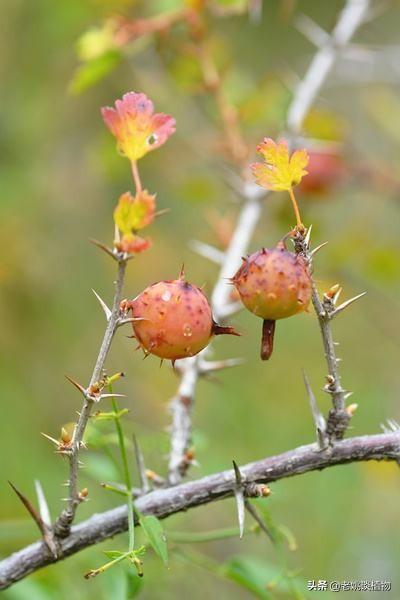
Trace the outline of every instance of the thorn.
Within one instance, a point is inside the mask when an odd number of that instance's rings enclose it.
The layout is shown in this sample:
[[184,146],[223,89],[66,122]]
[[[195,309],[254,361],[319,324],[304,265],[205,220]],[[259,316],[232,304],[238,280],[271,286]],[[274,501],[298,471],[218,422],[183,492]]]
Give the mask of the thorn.
[[92,290],[92,291],[96,297],[100,304],[105,314],[107,321],[110,319],[112,312],[105,302],[102,299],[97,292],[93,289]]
[[73,379],[67,375],[65,375],[66,379],[71,383],[85,396],[86,396],[86,390],[83,386]]
[[51,518],[46,498],[45,497],[43,489],[39,480],[35,480],[35,485],[36,493],[38,501],[39,509],[40,516],[43,522],[49,527],[51,527]]
[[237,510],[239,526],[239,536],[241,540],[244,534],[245,514],[245,505],[243,483],[242,476],[240,472],[239,468],[233,459],[233,466],[235,474],[236,484],[234,490],[235,497],[237,505]]
[[400,428],[400,426],[398,422],[393,419],[387,419],[387,422],[391,431],[395,432],[399,430]]
[[304,369],[302,369],[303,378],[309,400],[309,402],[314,422],[317,434],[318,445],[321,450],[326,447],[326,441],[325,437],[326,429],[326,422],[318,407],[315,397],[310,384],[308,378]]
[[140,479],[140,484],[143,494],[149,493],[150,489],[149,482],[145,465],[144,457],[139,444],[137,438],[133,433],[133,440],[135,453],[136,463]]
[[322,248],[328,244],[330,243],[328,242],[324,242],[318,246],[316,246],[312,251],[311,249],[310,256],[312,257],[319,252]]
[[47,439],[53,443],[54,443],[58,448],[60,444],[59,441],[52,437],[42,432],[41,431],[41,435],[45,437]]
[[[117,326],[119,327],[126,324],[135,322],[140,321],[149,321],[151,320],[143,317],[128,317],[130,318],[121,319],[118,321]],[[136,336],[132,335],[134,336],[126,336],[134,338]]]
[[105,252],[115,260],[118,260],[118,257],[116,255],[116,253],[104,244],[95,239],[90,238],[89,241],[96,246]]
[[199,255],[209,260],[214,263],[219,265],[223,264],[225,257],[225,253],[221,251],[213,246],[202,242],[197,240],[191,240],[189,243],[189,247],[195,252]]
[[124,398],[128,397],[124,394],[114,393],[107,393],[105,394],[101,394],[99,398],[99,400],[106,398]]
[[304,240],[306,247],[309,248],[311,235],[312,227],[312,223],[308,228]]
[[362,292],[356,296],[344,302],[331,313],[331,318],[335,317],[336,316],[346,308],[353,303],[359,299],[366,295],[367,292]]
[[182,264],[178,279],[184,281],[185,279],[185,270],[184,268],[185,266],[183,262]]
[[51,527],[47,525],[28,499],[15,487],[11,481],[7,481],[29,513],[41,532],[44,541],[54,558],[57,558],[58,554]]
[[36,510],[31,503],[14,485],[11,481],[7,481],[13,490],[27,510],[35,522],[38,526],[40,531],[43,533],[43,529],[44,523],[39,515]]

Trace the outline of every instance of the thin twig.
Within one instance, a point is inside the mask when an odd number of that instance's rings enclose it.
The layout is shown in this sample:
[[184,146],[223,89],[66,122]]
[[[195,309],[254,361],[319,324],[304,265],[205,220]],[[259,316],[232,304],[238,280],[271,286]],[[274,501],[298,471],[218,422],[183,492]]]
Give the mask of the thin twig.
[[[333,406],[329,413],[326,425],[326,435],[330,444],[337,440],[342,439],[349,424],[351,416],[346,409],[346,398],[351,394],[341,386],[341,379],[338,366],[339,362],[336,351],[331,324],[332,316],[335,310],[333,299],[326,294],[321,299],[316,286],[315,282],[311,277],[312,293],[312,303],[317,316],[323,343],[325,359],[327,364],[328,372],[324,389],[331,397]],[[297,231],[294,237],[295,251],[305,259],[311,276],[313,268],[312,255],[306,235],[302,232]]]
[[[400,431],[390,433],[350,438],[336,444],[328,451],[320,452],[316,444],[300,447],[281,454],[241,466],[240,471],[247,485],[253,483],[268,483],[307,472],[348,463],[372,460],[383,460],[398,461],[400,454]],[[44,566],[71,555],[77,552],[127,530],[127,507],[124,505],[93,516],[72,528],[70,536],[59,541],[59,558],[55,559],[46,550],[42,542],[37,542],[17,552],[0,562],[0,589],[4,589]],[[151,514],[161,518],[234,495],[235,476],[232,469],[176,486],[156,490],[137,499],[135,503],[136,509],[142,514],[147,515]]]
[[108,320],[103,339],[87,390],[84,397],[84,402],[75,427],[68,455],[70,464],[69,485],[69,494],[67,505],[58,518],[55,524],[55,531],[58,536],[65,537],[69,534],[71,525],[74,519],[77,508],[81,501],[79,494],[78,487],[79,454],[83,443],[83,438],[95,399],[89,392],[92,386],[100,380],[104,366],[117,326],[120,313],[120,307],[126,267],[126,261],[124,257],[121,257],[118,262],[118,271],[115,292],[111,314]]

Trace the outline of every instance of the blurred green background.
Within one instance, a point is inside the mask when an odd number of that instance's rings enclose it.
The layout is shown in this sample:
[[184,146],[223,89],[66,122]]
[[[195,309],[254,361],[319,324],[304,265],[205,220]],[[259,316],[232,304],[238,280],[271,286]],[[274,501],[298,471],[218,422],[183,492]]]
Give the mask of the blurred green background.
[[[192,238],[219,244],[214,225],[220,216],[233,221],[241,202],[224,180],[226,163],[221,150],[217,116],[211,99],[199,89],[196,68],[183,50],[185,31],[178,27],[169,35],[137,41],[107,77],[81,94],[71,92],[71,80],[77,66],[76,41],[85,31],[116,11],[130,16],[155,14],[179,6],[178,0],[137,2],[125,0],[2,0],[0,152],[0,237],[3,242],[0,265],[2,413],[0,435],[2,449],[0,495],[1,506],[0,549],[2,557],[37,538],[36,530],[7,484],[7,478],[33,499],[35,477],[42,481],[54,517],[60,511],[68,467],[39,432],[58,437],[61,425],[72,422],[81,400],[64,378],[65,373],[84,383],[89,378],[105,323],[91,287],[106,300],[112,299],[114,270],[113,262],[87,242],[92,237],[112,243],[112,212],[119,194],[132,187],[127,162],[116,154],[114,141],[102,123],[99,110],[129,90],[143,91],[155,101],[156,109],[175,115],[179,127],[166,146],[141,161],[143,184],[157,195],[159,209],[170,208],[150,229],[154,247],[129,265],[125,295],[131,298],[153,281],[176,276],[184,261],[188,278],[211,292],[218,268],[189,250]],[[325,125],[339,131],[348,175],[344,184],[318,194],[298,194],[305,223],[313,223],[314,243],[330,242],[318,256],[315,275],[323,289],[340,281],[346,298],[367,289],[368,295],[333,324],[340,346],[343,382],[359,405],[350,434],[376,433],[386,418],[399,418],[399,275],[400,111],[399,88],[386,47],[395,53],[400,19],[400,3],[393,1],[359,32],[351,55],[343,59],[320,94],[309,128]],[[315,435],[300,371],[304,366],[325,413],[330,401],[320,390],[326,372],[317,324],[312,313],[278,323],[274,356],[266,365],[258,359],[261,322],[246,311],[233,319],[243,337],[215,341],[215,357],[244,356],[246,364],[219,376],[219,383],[200,381],[194,417],[196,454],[199,464],[190,474],[195,477],[231,467],[232,457],[240,464],[311,442]],[[299,570],[300,579],[354,580],[359,579],[392,580],[392,592],[381,596],[400,598],[399,548],[399,470],[396,464],[367,463],[335,468],[275,483],[267,503],[274,521],[285,524],[295,535],[299,549],[287,553],[290,568]],[[281,131],[295,81],[303,74],[315,49],[293,24],[302,12],[330,31],[343,1],[264,2],[262,21],[252,25],[246,13],[214,20],[212,44],[225,76],[226,93],[240,109],[245,136],[253,150],[264,135],[274,137]],[[117,390],[128,394],[123,403],[131,410],[126,427],[139,435],[149,468],[165,473],[168,444],[168,402],[179,382],[171,368],[133,352],[132,342],[119,332],[108,361],[109,373],[122,369],[127,375]],[[81,574],[104,561],[100,550],[121,548],[126,543],[122,536],[41,571],[3,594],[7,599],[128,598],[124,566],[87,583]],[[256,594],[173,553],[169,570],[148,553],[140,598],[250,598]],[[250,535],[243,540],[225,540],[194,547],[219,565],[242,556],[265,582],[279,570],[279,558],[266,537]],[[90,501],[80,508],[79,519],[121,502],[101,489],[98,481],[118,478],[115,465],[102,450],[88,451],[80,481],[89,488]],[[236,525],[236,506],[232,499],[169,518],[165,530],[201,531]],[[293,219],[287,198],[277,193],[268,197],[251,249],[274,244],[290,227]],[[295,597],[277,585],[276,597]]]

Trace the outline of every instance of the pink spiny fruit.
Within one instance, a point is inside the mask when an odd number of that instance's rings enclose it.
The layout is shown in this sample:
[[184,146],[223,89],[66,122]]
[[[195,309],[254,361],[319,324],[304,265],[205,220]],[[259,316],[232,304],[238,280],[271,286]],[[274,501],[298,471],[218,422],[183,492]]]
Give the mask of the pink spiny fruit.
[[268,360],[272,354],[275,325],[276,320],[292,316],[307,309],[311,296],[311,279],[304,259],[300,256],[288,251],[283,242],[279,242],[275,248],[269,249],[264,248],[243,259],[243,263],[232,279],[233,283],[239,294],[243,303],[248,310],[263,319],[263,328],[261,350],[261,356],[262,360]]
[[231,327],[221,327],[214,322],[210,305],[207,298],[201,289],[187,282],[182,274],[178,280],[158,282],[148,287],[132,301],[127,304],[132,311],[132,316],[141,320],[133,321],[134,334],[145,354],[153,354],[163,359],[169,359],[173,361],[195,355],[208,345],[214,335],[225,334],[240,335]]

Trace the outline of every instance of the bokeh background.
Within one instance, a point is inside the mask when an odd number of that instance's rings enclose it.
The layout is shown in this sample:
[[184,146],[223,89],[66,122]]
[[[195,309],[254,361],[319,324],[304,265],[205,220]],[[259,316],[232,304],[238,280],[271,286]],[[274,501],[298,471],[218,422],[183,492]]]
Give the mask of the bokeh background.
[[[146,157],[140,165],[144,184],[158,196],[158,207],[172,209],[150,228],[154,247],[129,265],[125,296],[132,297],[152,281],[176,276],[184,261],[188,278],[212,291],[218,268],[189,250],[192,238],[221,245],[221,226],[228,230],[241,202],[223,178],[227,164],[214,104],[201,88],[193,61],[183,50],[185,31],[178,27],[170,35],[142,39],[129,46],[107,76],[92,86],[99,73],[77,74],[77,38],[114,12],[129,16],[153,14],[179,6],[179,0],[60,0],[2,0],[0,51],[1,101],[0,130],[0,224],[1,380],[0,549],[2,557],[37,538],[36,530],[7,484],[8,478],[33,499],[35,478],[41,479],[54,517],[61,507],[68,467],[39,432],[58,437],[61,425],[70,424],[81,401],[63,374],[87,382],[103,332],[104,318],[90,288],[109,301],[113,292],[114,264],[87,241],[92,237],[112,243],[112,212],[119,194],[131,187],[128,163],[116,154],[113,140],[103,125],[98,109],[130,90],[145,91],[158,108],[177,117],[178,131],[163,148]],[[315,244],[330,241],[316,261],[316,275],[322,290],[339,281],[347,298],[367,289],[368,295],[333,324],[340,346],[343,382],[359,405],[350,434],[376,433],[386,418],[399,418],[399,275],[400,115],[398,55],[399,2],[376,3],[374,19],[365,24],[323,89],[307,124],[310,136],[337,142],[345,165],[346,177],[318,193],[298,192],[305,223],[313,223]],[[314,431],[300,372],[304,366],[325,413],[330,400],[320,391],[326,371],[317,324],[313,313],[278,323],[274,357],[264,365],[258,358],[261,322],[244,312],[233,319],[243,337],[215,341],[215,357],[243,356],[246,364],[220,375],[218,383],[200,381],[194,417],[196,453],[199,465],[190,472],[193,477],[229,468],[233,458],[240,464],[313,441]],[[397,465],[368,463],[333,468],[274,483],[268,505],[272,519],[290,529],[297,541],[297,551],[284,551],[290,569],[298,571],[303,597],[307,597],[306,582],[311,579],[344,580],[368,579],[391,580],[393,591],[381,597],[400,597],[399,540],[400,473]],[[224,73],[226,93],[239,108],[246,138],[252,150],[265,134],[274,137],[281,131],[295,82],[304,72],[315,49],[294,25],[302,12],[330,31],[344,2],[264,1],[261,22],[251,23],[246,13],[214,20],[211,44]],[[281,558],[266,538],[255,535],[178,548],[166,570],[149,552],[145,562],[145,577],[139,594],[140,598],[239,598],[264,597],[233,582],[218,565],[243,564],[260,588],[278,576]],[[124,404],[131,410],[125,426],[138,434],[149,466],[163,474],[168,446],[168,403],[179,381],[171,368],[133,352],[132,342],[119,332],[108,361],[109,373],[122,369],[127,375],[117,390],[128,394]],[[87,583],[81,574],[103,562],[101,550],[124,547],[123,535],[35,574],[3,594],[9,600],[133,598],[133,587],[127,592],[126,568],[119,567]],[[98,481],[120,479],[116,465],[104,450],[89,450],[80,476],[91,497],[79,510],[80,519],[119,503],[120,499],[102,490]],[[232,499],[168,519],[166,531],[204,531],[236,525],[236,506]],[[284,195],[269,195],[251,249],[274,244],[292,224],[291,208]],[[272,591],[277,598],[293,598],[295,594],[279,582]],[[107,441],[113,453],[113,434]],[[370,596],[353,593],[354,599]]]

